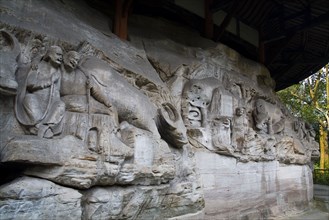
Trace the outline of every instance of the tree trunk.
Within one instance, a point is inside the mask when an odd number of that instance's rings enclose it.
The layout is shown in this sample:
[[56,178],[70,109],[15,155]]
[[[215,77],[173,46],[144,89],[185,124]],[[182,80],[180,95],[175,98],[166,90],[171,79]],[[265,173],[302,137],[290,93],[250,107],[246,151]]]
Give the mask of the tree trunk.
[[324,169],[325,167],[326,157],[328,154],[327,150],[328,148],[327,138],[327,134],[324,128],[320,125],[319,132],[319,136],[320,154],[320,169]]

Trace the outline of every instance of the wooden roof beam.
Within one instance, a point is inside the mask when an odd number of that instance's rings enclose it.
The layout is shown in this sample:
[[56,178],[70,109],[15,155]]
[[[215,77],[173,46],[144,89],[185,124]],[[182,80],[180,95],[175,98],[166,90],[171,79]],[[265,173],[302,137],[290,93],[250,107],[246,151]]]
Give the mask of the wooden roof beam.
[[276,62],[276,64],[281,65],[290,65],[303,64],[307,65],[320,64],[324,63],[329,62],[329,58],[327,57],[328,58],[324,57],[326,58],[320,57],[322,58],[317,58],[307,59],[305,58],[299,59],[293,62],[294,61],[284,60]]
[[229,24],[233,17],[237,11],[238,10],[239,0],[234,0],[234,1],[232,5],[229,14],[228,12],[220,26],[218,31],[215,36],[215,41],[220,41],[220,39],[225,31],[226,28]]
[[[288,15],[282,17],[283,20],[287,21],[298,18],[299,17],[304,16],[310,11],[308,10],[310,9],[306,8],[302,10],[292,14]],[[284,11],[280,10],[280,14],[272,15],[268,20],[271,21],[278,19],[282,14],[281,13]]]
[[224,3],[221,1],[216,1],[216,2],[212,4],[211,8],[211,12],[214,13],[215,13],[227,6],[230,2],[231,1],[227,1]]
[[290,35],[293,35],[298,32],[313,28],[314,27],[326,22],[329,22],[329,11],[327,11],[327,12],[321,15],[316,18],[310,20],[300,25],[295,25],[297,26],[288,29],[283,32],[279,33],[273,33],[271,37],[263,40],[263,42],[266,44],[275,41],[285,38]]

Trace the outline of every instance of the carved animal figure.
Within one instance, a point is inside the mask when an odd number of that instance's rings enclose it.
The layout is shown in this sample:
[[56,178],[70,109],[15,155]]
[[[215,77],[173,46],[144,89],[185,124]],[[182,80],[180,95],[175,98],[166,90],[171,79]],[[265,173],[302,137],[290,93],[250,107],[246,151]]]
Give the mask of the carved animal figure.
[[207,109],[210,103],[213,91],[214,88],[218,86],[218,80],[214,78],[205,78],[203,79],[193,79],[187,82],[184,87],[182,95],[182,111],[184,123],[187,125],[195,127],[204,127],[206,122],[207,116]]
[[271,134],[275,134],[281,132],[284,128],[284,120],[285,122],[284,116],[281,110],[278,106],[272,104],[262,99],[258,99],[255,103],[255,108],[253,112],[253,115],[255,123],[256,129],[257,129],[266,133]]
[[1,29],[0,34],[0,48],[1,52],[0,67],[0,93],[6,95],[16,95],[18,84],[15,79],[15,74],[17,67],[17,58],[20,53],[20,46],[16,38],[11,34]]
[[[152,132],[156,137],[160,138],[160,133],[163,138],[177,147],[180,147],[187,142],[185,126],[182,126],[180,114],[176,111],[172,105],[170,109],[164,107],[159,110],[150,101],[146,95],[134,87],[116,71],[105,62],[94,57],[87,57],[80,62],[79,67],[81,70],[87,76],[90,89],[90,94],[98,101],[108,106],[114,106],[118,113],[119,119],[121,121],[126,121],[135,126]],[[175,110],[175,118],[166,117]],[[168,104],[164,104],[164,106],[168,106]],[[176,140],[168,140],[173,138]]]
[[162,137],[169,143],[177,147],[181,147],[186,144],[188,143],[188,141],[186,133],[186,128],[180,115],[177,110],[172,104],[168,103],[163,103],[162,106],[158,110],[159,117],[158,118],[158,123],[159,131]]
[[120,121],[126,121],[135,126],[152,132],[155,136],[160,137],[160,135],[156,126],[156,108],[149,100],[146,95],[133,86],[115,70],[105,62],[95,57],[87,57],[80,61],[79,67],[86,75],[89,81],[90,93],[97,101],[101,102],[107,106],[112,105],[117,109]]

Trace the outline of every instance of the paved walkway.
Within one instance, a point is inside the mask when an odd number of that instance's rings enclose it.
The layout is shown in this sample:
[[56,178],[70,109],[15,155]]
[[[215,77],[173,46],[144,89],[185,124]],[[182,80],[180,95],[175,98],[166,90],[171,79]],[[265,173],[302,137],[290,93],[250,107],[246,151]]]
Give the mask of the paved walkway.
[[[319,200],[329,204],[329,186],[323,185],[314,184],[314,198],[315,200]],[[329,206],[328,209],[329,211]]]

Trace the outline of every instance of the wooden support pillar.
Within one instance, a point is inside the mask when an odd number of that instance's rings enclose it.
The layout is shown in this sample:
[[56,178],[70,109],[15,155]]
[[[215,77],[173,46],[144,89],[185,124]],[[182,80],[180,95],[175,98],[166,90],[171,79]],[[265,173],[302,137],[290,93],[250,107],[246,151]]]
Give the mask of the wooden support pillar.
[[113,33],[117,35],[118,37],[120,34],[121,22],[122,8],[122,4],[121,0],[116,0],[115,3],[115,13],[113,29]]
[[128,34],[128,17],[131,6],[133,0],[116,0],[115,3],[115,15],[114,20],[113,33],[117,35],[120,39],[127,40]]
[[259,29],[259,46],[258,44],[259,51],[258,49],[259,55],[259,61],[260,63],[265,64],[265,44],[263,40],[263,34],[262,29]]
[[213,2],[213,0],[204,0],[204,7],[205,25],[205,37],[209,39],[212,39],[213,37],[214,24],[213,23],[213,14],[210,8]]

